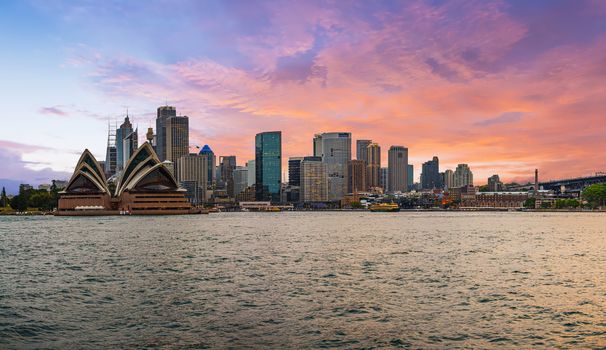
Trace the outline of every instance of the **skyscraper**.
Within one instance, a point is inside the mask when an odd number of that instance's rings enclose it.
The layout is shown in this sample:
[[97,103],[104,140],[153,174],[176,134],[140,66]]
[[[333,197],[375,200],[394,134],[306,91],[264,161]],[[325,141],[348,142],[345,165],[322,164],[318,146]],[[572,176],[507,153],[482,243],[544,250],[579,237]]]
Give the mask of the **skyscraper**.
[[116,128],[111,126],[108,123],[108,135],[106,152],[106,156],[105,160],[104,169],[105,174],[108,179],[116,173],[117,161],[116,138]]
[[215,168],[216,158],[213,151],[212,150],[209,146],[210,145],[204,145],[200,151],[199,154],[207,158],[207,186],[212,187],[215,178],[214,176],[214,172]]
[[[124,121],[116,131],[116,152],[117,156],[116,165],[118,171],[122,170],[125,164],[129,158],[124,158],[125,153],[132,153],[130,152],[124,152],[124,139],[128,136],[130,136],[133,131],[132,125],[127,114]],[[137,147],[133,148],[136,150]]]
[[408,148],[401,146],[391,146],[388,152],[388,192],[406,192],[408,188],[408,168],[407,170],[408,162]]
[[385,167],[381,167],[380,169],[379,178],[379,187],[386,191],[389,185],[388,170],[389,169]]
[[446,189],[450,189],[454,187],[454,173],[452,170],[448,169],[444,171],[444,188]]
[[288,161],[288,176],[289,174],[288,180],[290,186],[300,186],[301,174],[301,163],[303,159],[303,157],[290,157]]
[[380,146],[376,143],[371,143],[367,148],[367,177],[366,181],[369,188],[373,188],[380,187],[380,179],[381,157],[381,151]]
[[166,152],[167,144],[166,127],[165,125],[168,118],[176,116],[176,107],[165,105],[167,106],[162,106],[157,109],[156,130],[156,144],[157,154],[160,160],[162,161],[166,160]]
[[367,165],[368,163],[368,154],[367,150],[368,146],[372,143],[372,140],[357,140],[356,143],[356,159],[359,160],[366,162]]
[[262,201],[280,202],[281,178],[281,132],[277,131],[260,133],[256,135],[255,141],[256,191],[256,200]]
[[460,187],[469,186],[469,185],[473,186],[473,174],[467,164],[458,164],[456,169],[454,173],[454,187]]
[[248,175],[247,185],[250,186],[254,185],[256,180],[255,171],[255,160],[250,160],[246,163],[247,171],[248,169],[247,177]]
[[342,200],[347,191],[348,175],[347,177],[348,164],[351,159],[351,133],[345,132],[332,132],[314,135],[314,156],[322,156],[322,162],[326,164],[328,175],[328,199],[332,201]]
[[153,128],[149,127],[146,134],[146,141],[151,144],[154,150],[156,149],[156,136],[153,131]]
[[409,191],[412,190],[414,183],[414,168],[412,164],[408,164],[407,167],[407,186]]
[[175,117],[170,117],[165,120],[165,135],[166,133],[165,156],[166,160],[172,161],[174,163],[182,156],[189,154],[189,122],[187,116],[173,116]]
[[233,171],[233,190],[232,190],[234,198],[246,189],[248,185],[248,168],[241,166],[237,166]]
[[194,193],[189,195],[199,200],[197,204],[206,201],[206,193],[208,168],[207,157],[193,153],[194,154],[188,154],[181,157],[178,162],[178,181],[182,183],[185,182],[190,182],[189,187]]
[[220,159],[220,169],[221,181],[227,190],[228,195],[231,197],[235,196],[234,192],[234,188],[233,173],[237,165],[236,162],[236,156],[221,156]]
[[363,160],[352,160],[349,162],[348,177],[349,175],[348,188],[348,192],[350,193],[365,192],[368,188],[366,180],[366,172],[367,174],[366,166],[366,162]]
[[328,184],[327,169],[328,165],[322,161],[320,157],[305,157],[300,164],[301,168],[300,191],[300,201],[305,203],[316,202],[324,202],[329,200],[328,193]]
[[128,161],[133,154],[138,148],[138,130],[134,130],[129,134],[125,136],[122,140],[122,158],[124,162]]
[[434,156],[432,160],[426,162],[422,164],[421,184],[423,189],[427,189],[442,188],[442,185],[439,172],[439,160],[437,156]]

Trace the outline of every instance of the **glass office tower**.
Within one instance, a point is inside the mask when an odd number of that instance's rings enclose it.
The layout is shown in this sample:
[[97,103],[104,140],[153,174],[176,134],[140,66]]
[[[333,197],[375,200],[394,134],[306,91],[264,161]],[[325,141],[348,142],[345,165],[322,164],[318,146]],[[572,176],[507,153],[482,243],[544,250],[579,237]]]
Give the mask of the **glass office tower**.
[[255,140],[255,156],[256,178],[256,201],[267,201],[280,202],[281,180],[281,131],[274,131],[272,132],[265,132],[257,134]]

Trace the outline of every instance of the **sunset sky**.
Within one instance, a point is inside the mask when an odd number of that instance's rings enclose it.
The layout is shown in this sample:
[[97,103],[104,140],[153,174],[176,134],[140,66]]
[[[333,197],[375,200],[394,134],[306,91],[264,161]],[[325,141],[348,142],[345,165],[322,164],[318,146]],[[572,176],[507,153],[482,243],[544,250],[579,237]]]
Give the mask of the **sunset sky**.
[[254,135],[260,131],[282,130],[284,157],[310,155],[314,132],[352,131],[354,150],[356,139],[372,139],[381,145],[385,167],[389,145],[407,146],[417,182],[421,163],[438,155],[442,171],[468,162],[478,185],[485,183],[488,176],[498,173],[505,181],[530,179],[535,168],[539,168],[542,180],[587,175],[606,170],[606,0],[425,1],[41,1],[0,1],[0,101],[0,184],[27,182],[34,184],[69,177],[82,150],[88,147],[100,161],[105,157],[108,120],[121,120],[127,107],[143,138],[147,127],[154,125],[156,107],[167,102],[190,119],[190,145],[209,144],[217,155],[237,155],[239,166],[254,158]]

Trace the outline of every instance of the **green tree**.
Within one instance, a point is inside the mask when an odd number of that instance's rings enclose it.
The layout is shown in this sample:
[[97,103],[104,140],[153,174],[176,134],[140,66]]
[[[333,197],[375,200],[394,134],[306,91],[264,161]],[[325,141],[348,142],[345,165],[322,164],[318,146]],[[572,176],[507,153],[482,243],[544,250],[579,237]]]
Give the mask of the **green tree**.
[[594,208],[599,206],[603,207],[606,202],[606,182],[601,184],[595,184],[587,187],[583,192],[583,199],[587,201],[590,207]]
[[30,207],[37,208],[41,210],[50,210],[51,206],[52,206],[51,201],[51,197],[50,193],[45,190],[40,190],[33,192],[29,198],[28,203]]
[[549,202],[546,201],[541,203],[541,208],[544,209],[548,209],[552,208],[552,204]]
[[14,210],[19,211],[23,211],[27,210],[28,204],[28,199],[23,194],[19,194],[19,195],[13,197],[10,203],[11,206]]
[[524,207],[530,209],[534,209],[535,207],[536,199],[534,198],[527,198],[525,202],[524,203]]
[[8,196],[7,198],[5,187],[3,187],[0,196],[0,204],[3,208],[7,206],[8,204]]

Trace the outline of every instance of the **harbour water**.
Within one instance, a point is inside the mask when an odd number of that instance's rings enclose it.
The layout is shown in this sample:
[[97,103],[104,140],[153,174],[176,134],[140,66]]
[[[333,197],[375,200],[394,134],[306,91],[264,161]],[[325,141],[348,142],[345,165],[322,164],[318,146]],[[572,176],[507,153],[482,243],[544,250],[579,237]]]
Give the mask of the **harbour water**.
[[0,217],[0,348],[310,348],[589,348],[606,347],[606,215],[587,213],[465,213],[421,212],[379,213],[357,212],[288,212],[282,213],[232,213],[171,217]]

